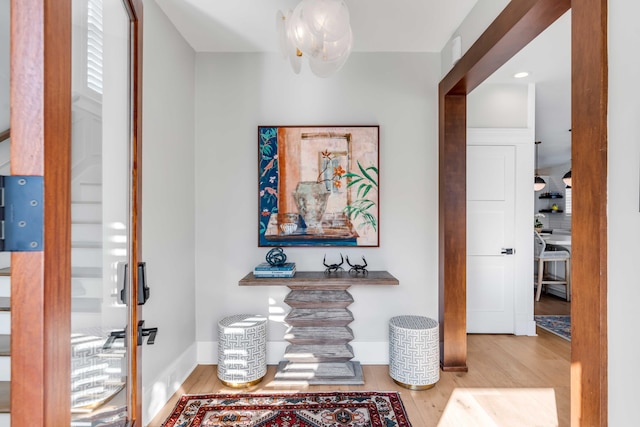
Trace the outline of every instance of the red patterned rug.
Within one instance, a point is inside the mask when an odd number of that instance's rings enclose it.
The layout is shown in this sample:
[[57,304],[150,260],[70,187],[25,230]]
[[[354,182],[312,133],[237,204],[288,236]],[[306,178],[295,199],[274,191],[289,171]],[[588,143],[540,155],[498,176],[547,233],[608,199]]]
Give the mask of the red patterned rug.
[[240,394],[185,395],[181,397],[169,418],[163,423],[162,427],[411,427],[403,404],[397,392],[323,392],[319,393]]

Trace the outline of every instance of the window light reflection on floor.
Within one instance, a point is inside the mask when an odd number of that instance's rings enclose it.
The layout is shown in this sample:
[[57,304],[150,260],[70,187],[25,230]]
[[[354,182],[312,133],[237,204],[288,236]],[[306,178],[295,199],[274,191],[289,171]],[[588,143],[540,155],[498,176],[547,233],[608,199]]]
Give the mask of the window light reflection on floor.
[[486,427],[493,427],[506,425],[523,427],[546,426],[558,426],[558,415],[554,388],[457,388],[451,394],[437,427],[456,427],[463,426]]

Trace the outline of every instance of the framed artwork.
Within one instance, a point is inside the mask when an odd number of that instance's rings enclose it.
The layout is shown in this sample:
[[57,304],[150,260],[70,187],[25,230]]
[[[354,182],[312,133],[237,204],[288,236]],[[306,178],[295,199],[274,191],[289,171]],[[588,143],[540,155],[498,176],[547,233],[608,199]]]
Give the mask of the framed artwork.
[[322,127],[318,126],[258,126],[258,138],[259,246],[348,246],[379,247],[379,126]]

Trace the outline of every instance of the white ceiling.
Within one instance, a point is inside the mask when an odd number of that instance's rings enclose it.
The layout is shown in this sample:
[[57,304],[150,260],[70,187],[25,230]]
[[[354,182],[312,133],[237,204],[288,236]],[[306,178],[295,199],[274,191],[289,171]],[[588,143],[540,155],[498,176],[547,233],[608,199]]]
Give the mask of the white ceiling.
[[[478,0],[345,0],[350,12],[351,24],[354,36],[354,52],[439,52]],[[198,52],[277,52],[278,46],[275,22],[277,10],[287,11],[296,7],[300,0],[155,0],[191,46]]]
[[[569,11],[487,81],[497,83],[536,83],[536,140],[543,141],[539,146],[539,168],[567,163],[570,159],[570,13]],[[344,0],[349,8],[354,39],[354,52],[440,52],[469,12],[479,0]],[[190,45],[198,52],[277,52],[276,12],[294,8],[300,0],[155,0]],[[530,72],[530,77],[517,81],[513,79],[514,72],[524,70]]]

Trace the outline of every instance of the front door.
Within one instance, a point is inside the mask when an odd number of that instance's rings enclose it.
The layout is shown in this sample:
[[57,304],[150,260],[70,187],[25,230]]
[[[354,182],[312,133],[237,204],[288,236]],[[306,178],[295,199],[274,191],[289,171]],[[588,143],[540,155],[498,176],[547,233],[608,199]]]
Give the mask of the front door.
[[516,146],[481,145],[469,145],[467,149],[467,333],[515,333],[515,257],[511,252],[515,250],[515,162]]
[[132,7],[125,1],[72,0],[72,104],[71,231],[72,298],[71,329],[71,401],[72,425],[125,425],[135,418],[137,371],[134,364],[141,356],[136,337],[138,328],[133,315],[138,306],[134,289],[137,242],[133,211],[136,207],[134,199],[134,161],[134,107],[132,103],[134,52],[132,48]]

